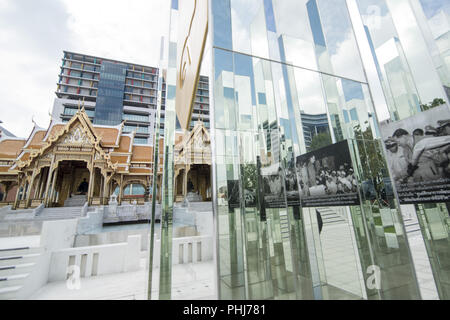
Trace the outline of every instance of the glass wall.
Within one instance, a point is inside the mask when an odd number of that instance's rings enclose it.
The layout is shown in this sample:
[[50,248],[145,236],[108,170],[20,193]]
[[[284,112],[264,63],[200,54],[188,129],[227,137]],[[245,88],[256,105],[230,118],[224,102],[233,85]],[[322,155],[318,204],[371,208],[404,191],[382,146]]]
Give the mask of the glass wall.
[[103,62],[101,67],[100,76],[100,80],[98,84],[98,90],[94,122],[95,124],[106,125],[116,125],[122,122],[123,103],[126,71],[127,66],[122,64],[106,62]]
[[[450,43],[450,5],[448,1],[438,0],[359,0],[357,3],[379,76],[381,80],[391,117],[385,120],[394,125],[404,120],[412,123],[429,124],[416,132],[424,132],[424,138],[440,136],[442,140],[446,134],[442,129],[446,127],[435,121],[427,123],[433,108],[440,107],[441,113],[435,117],[446,121],[449,107]],[[407,213],[412,206],[413,218],[417,220],[421,228],[440,298],[450,299],[450,260],[448,253],[450,248],[449,235],[450,237],[448,203],[419,203],[401,208]],[[429,159],[434,168],[445,168],[447,164],[441,161],[434,161],[443,149],[436,148],[432,150],[436,156]],[[425,153],[418,170],[425,170]],[[414,148],[420,139],[416,137],[410,147]],[[442,178],[449,178],[447,173]],[[408,117],[415,116],[416,120]]]
[[[298,1],[274,0],[211,0],[211,35],[213,39],[213,60],[211,120],[214,192],[217,233],[217,256],[219,299],[416,299],[420,297],[399,206],[393,195],[372,101],[345,1],[306,0]],[[305,204],[305,199],[317,192],[326,195],[353,193],[360,200],[351,205],[318,203],[314,206]],[[344,164],[332,163],[333,157],[322,158],[307,164],[300,159],[312,152],[322,154],[340,142],[343,151],[348,150],[349,158]]]

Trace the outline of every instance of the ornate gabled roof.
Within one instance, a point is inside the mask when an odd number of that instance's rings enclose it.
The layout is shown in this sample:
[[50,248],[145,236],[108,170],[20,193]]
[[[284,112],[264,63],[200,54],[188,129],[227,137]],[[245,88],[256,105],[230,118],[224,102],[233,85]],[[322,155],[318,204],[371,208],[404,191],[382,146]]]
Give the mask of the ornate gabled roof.
[[119,144],[124,124],[124,122],[122,122],[122,123],[116,126],[107,126],[93,125],[95,133],[100,137],[101,137],[101,143],[103,147],[117,147]]
[[18,173],[14,169],[14,163],[21,152],[23,147],[26,143],[26,139],[21,138],[9,137],[3,137],[0,141],[0,174],[9,174],[14,175]]
[[186,135],[185,135],[183,140],[178,144],[181,148],[183,148],[193,143],[195,138],[198,137],[202,136],[203,141],[207,143],[210,143],[210,135],[208,131],[204,125],[202,121],[198,121],[195,125],[193,129]]
[[211,160],[210,135],[208,131],[205,127],[203,122],[197,122],[192,130],[184,136],[183,140],[175,146],[175,163],[178,164],[210,164]]
[[[109,154],[102,149],[101,144],[101,137],[98,136],[88,116],[83,108],[82,110],[77,112],[67,124],[52,122],[43,139],[41,148],[35,150],[31,150],[24,149],[22,153],[17,160],[17,165],[20,170],[31,165],[34,160],[42,156],[58,141],[64,136],[67,135],[64,142],[69,144],[74,143],[87,143],[91,144],[106,162],[111,169],[115,169],[117,168],[111,161]],[[81,125],[72,134],[68,134],[77,124]],[[30,136],[31,141],[35,140],[36,132],[32,137]]]
[[[150,145],[141,145],[134,144],[135,132],[128,134],[122,134],[124,123],[114,126],[101,126],[92,124],[83,107],[67,123],[52,121],[47,129],[41,128],[35,124],[31,133],[27,139],[8,137],[0,138],[0,172],[9,172],[6,174],[16,175],[22,171],[34,168],[33,164],[38,160],[44,158],[48,159],[49,154],[55,151],[59,154],[69,151],[72,155],[77,152],[95,152],[95,161],[104,160],[109,168],[115,172],[133,175],[151,175],[153,168],[154,147]],[[162,172],[162,168],[164,149],[164,138],[159,139],[159,165],[158,172]],[[209,140],[209,135],[206,130],[205,133]],[[176,141],[184,141],[183,138]]]
[[133,151],[131,159],[131,162],[144,162],[148,163],[153,162],[153,147],[149,145],[134,145],[133,147]]
[[1,139],[0,140],[0,159],[9,159],[14,160],[18,157],[21,152],[23,147],[26,143],[26,139],[21,138],[9,137],[5,137]]

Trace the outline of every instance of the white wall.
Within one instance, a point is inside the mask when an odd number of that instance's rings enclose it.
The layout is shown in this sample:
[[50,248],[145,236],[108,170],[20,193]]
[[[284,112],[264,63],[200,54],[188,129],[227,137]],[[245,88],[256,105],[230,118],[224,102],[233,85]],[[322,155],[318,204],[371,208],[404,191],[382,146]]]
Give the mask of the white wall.
[[[58,281],[63,281],[67,279],[67,273],[69,265],[74,265],[80,267],[80,276],[83,278],[98,275],[135,271],[139,269],[140,257],[140,249],[141,235],[129,236],[127,242],[114,244],[96,246],[72,248],[63,249],[53,252],[51,258],[51,263],[49,273],[49,282]],[[95,255],[97,258],[97,263],[95,263]],[[70,261],[71,256],[74,261]]]

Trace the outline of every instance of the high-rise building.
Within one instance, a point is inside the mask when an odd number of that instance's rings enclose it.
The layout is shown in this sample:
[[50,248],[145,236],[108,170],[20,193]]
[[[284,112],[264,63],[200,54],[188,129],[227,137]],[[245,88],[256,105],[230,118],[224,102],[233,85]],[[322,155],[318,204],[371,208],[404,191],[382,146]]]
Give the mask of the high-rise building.
[[[118,125],[125,120],[124,133],[136,132],[134,144],[152,144],[153,140],[154,124],[157,105],[159,68],[146,66],[72,52],[64,51],[52,115],[53,120],[66,122],[77,112],[78,108],[82,104],[93,123],[97,125]],[[191,125],[192,129],[196,121],[201,120],[209,127],[209,100],[208,77],[200,77]],[[162,93],[162,108],[161,135],[164,131],[165,92],[166,86],[164,82],[161,87]]]
[[304,137],[306,146],[309,149],[311,145],[312,139],[316,136],[321,133],[329,133],[329,125],[328,121],[327,114],[311,114],[301,113],[301,117]]

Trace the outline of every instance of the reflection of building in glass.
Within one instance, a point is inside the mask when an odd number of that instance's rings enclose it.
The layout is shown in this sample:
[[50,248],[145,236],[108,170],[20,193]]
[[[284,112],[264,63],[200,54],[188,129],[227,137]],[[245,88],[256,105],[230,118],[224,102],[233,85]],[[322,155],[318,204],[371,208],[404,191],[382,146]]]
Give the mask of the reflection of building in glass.
[[302,125],[305,143],[307,148],[309,148],[314,137],[315,136],[320,133],[329,133],[329,125],[328,121],[327,114],[307,114],[302,111],[301,116]]
[[[358,178],[379,184],[387,170],[377,143],[379,136],[371,93],[363,68],[346,0],[254,1],[211,1],[213,21],[221,21],[213,25],[214,119],[210,120],[216,134],[214,147],[217,162],[212,161],[216,174],[217,190],[213,190],[213,196],[231,193],[241,181],[243,159],[256,159],[259,191],[255,206],[250,208],[218,202],[213,206],[218,218],[218,273],[219,299],[309,299],[330,297],[334,294],[327,290],[333,272],[323,268],[315,255],[295,250],[306,247],[311,253],[319,249],[301,231],[315,224],[316,211],[295,207],[280,190],[290,190],[287,177],[294,166],[298,176],[308,176],[308,183],[313,186],[320,185],[320,190],[313,188],[313,194],[340,194],[336,187],[340,184],[350,190],[357,190]],[[364,206],[358,207],[348,201],[348,219],[361,216],[372,217],[383,216],[375,225],[368,220],[355,221],[349,228],[351,234],[366,230],[383,238],[382,249],[371,238],[353,247],[370,248],[371,252],[360,252],[353,257],[354,261],[361,261],[362,267],[348,270],[356,285],[351,288],[342,285],[337,277],[334,288],[344,295],[350,292],[361,299],[392,299],[396,297],[418,297],[418,290],[411,267],[412,260],[402,261],[402,266],[390,263],[384,253],[387,249],[397,258],[404,257],[408,252],[404,237],[392,231],[390,221],[398,221],[400,213],[395,203],[381,204],[376,208],[364,198]],[[336,167],[321,164],[319,159],[295,161],[307,152],[316,136],[324,133],[329,134],[330,139],[323,139],[320,150],[332,144],[348,145],[350,154],[344,162]],[[383,276],[397,279],[391,287],[369,291],[364,285],[360,286],[358,278],[372,263],[368,256],[389,267],[382,269]],[[266,263],[268,268],[277,268],[277,274],[255,272]],[[260,258],[265,254],[257,248],[273,247],[264,263]],[[244,222],[246,239],[240,236],[243,230],[236,227],[238,219]],[[336,209],[322,202],[324,215]],[[297,234],[288,232],[290,226],[302,224]],[[252,134],[256,137],[254,145],[242,137]],[[305,190],[305,179],[299,179],[298,190]],[[260,223],[248,228],[250,219],[256,218]],[[399,267],[409,275],[398,277]],[[395,63],[390,67],[397,78],[396,67]],[[266,237],[264,231],[273,230],[271,236]],[[396,97],[402,95],[402,88],[396,91]],[[384,187],[377,185],[376,193]],[[270,265],[276,258],[277,266]],[[366,139],[360,139],[362,131]],[[333,153],[341,154],[340,148]],[[353,186],[346,185],[351,180]],[[239,250],[245,247],[252,250]],[[240,190],[240,196],[246,193]]]
[[[446,199],[438,196],[438,191],[432,189],[434,177],[441,175],[444,169],[437,169],[443,163],[437,160],[441,151],[436,147],[433,152],[420,152],[420,161],[411,168],[412,164],[405,160],[404,155],[408,156],[408,148],[426,148],[435,145],[428,135],[426,146],[420,147],[420,139],[422,131],[437,132],[440,125],[433,113],[436,109],[426,111],[430,106],[443,108],[438,117],[447,118],[450,96],[450,7],[448,1],[438,0],[418,0],[408,1],[369,0],[356,2],[361,16],[389,110],[389,117],[385,117],[384,126],[390,130],[383,132],[391,173],[399,178],[395,182],[400,183],[396,190],[400,198],[406,194],[408,200],[414,199],[415,206],[411,208],[411,217],[417,215],[432,269],[428,271],[436,276],[435,298],[450,299],[450,282],[448,278],[450,261],[447,256],[450,246],[450,232],[448,226],[443,221],[448,218],[450,205],[440,202]],[[428,198],[420,198],[426,191],[411,198],[414,188],[406,188],[408,180],[420,181],[422,186],[435,197],[434,203],[429,203]],[[373,6],[378,9],[376,13],[368,14]],[[429,237],[429,230],[434,230],[434,236]],[[417,132],[412,143],[413,130]],[[402,194],[402,185],[408,192]],[[405,149],[404,153],[399,152],[400,147]],[[439,239],[439,245],[433,240]],[[402,207],[405,212],[409,209]],[[405,143],[408,138],[409,144]]]

